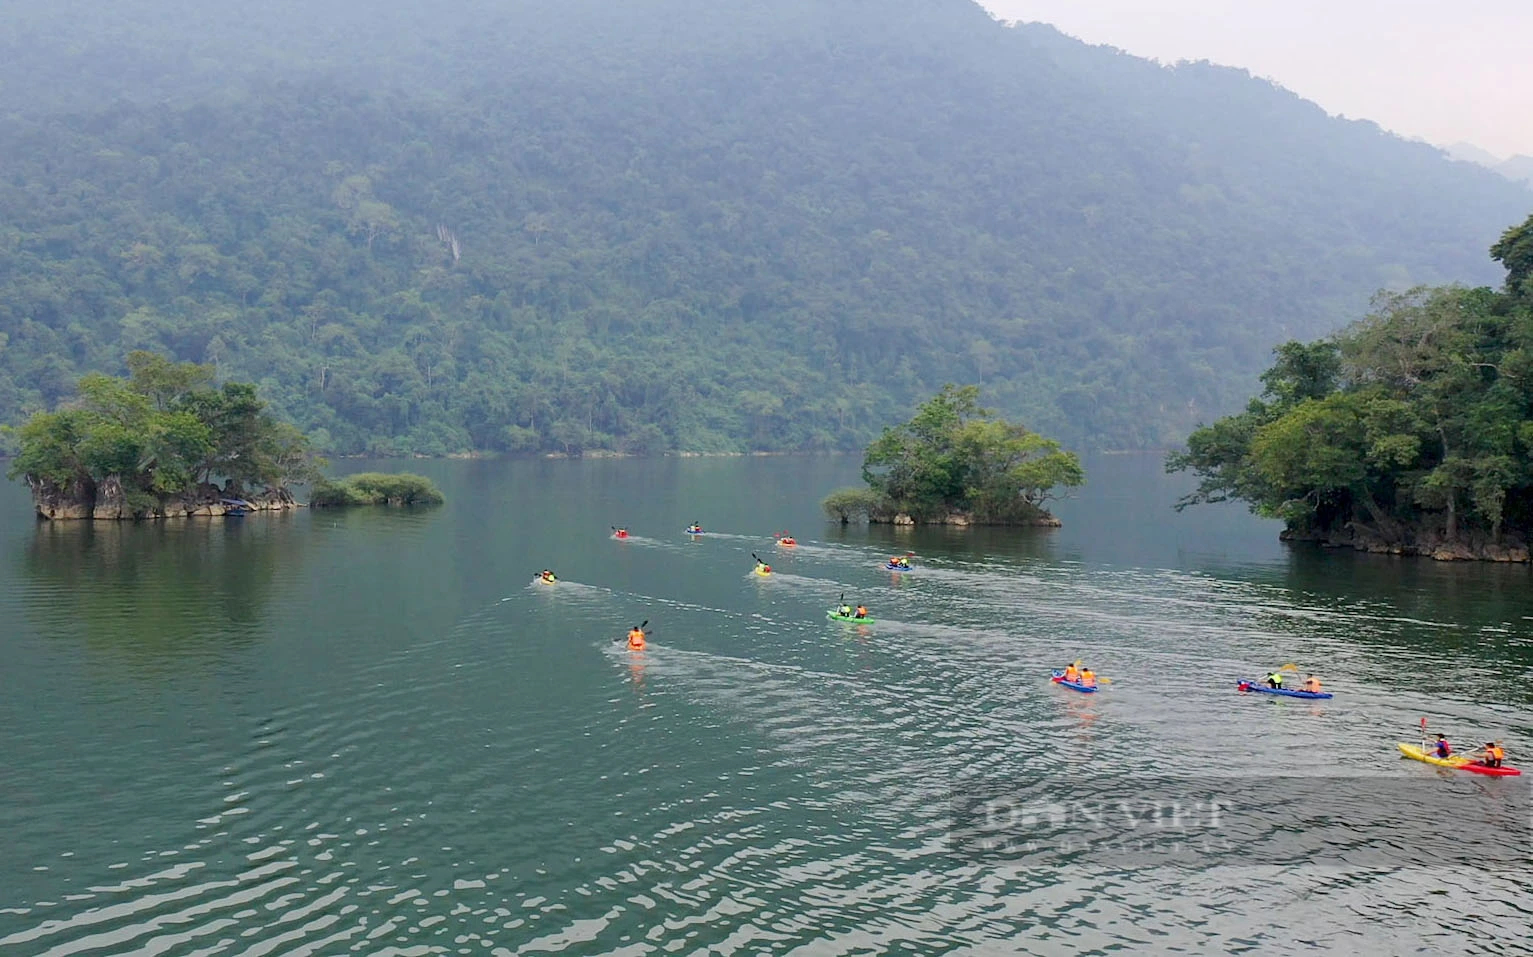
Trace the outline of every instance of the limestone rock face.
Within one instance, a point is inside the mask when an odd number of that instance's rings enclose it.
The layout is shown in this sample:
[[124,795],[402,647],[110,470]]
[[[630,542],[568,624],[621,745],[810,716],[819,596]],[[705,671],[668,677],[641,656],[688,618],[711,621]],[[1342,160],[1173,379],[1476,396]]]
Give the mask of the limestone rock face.
[[179,495],[166,498],[145,506],[141,497],[137,509],[131,502],[119,476],[109,476],[98,483],[87,478],[62,485],[28,476],[27,480],[39,520],[126,520],[224,516],[242,510],[240,506],[228,504],[229,501],[242,501],[255,511],[283,511],[301,507],[286,488],[279,487],[248,495],[236,488],[231,481],[222,488],[214,484],[204,483]]
[[28,476],[26,480],[30,488],[39,518],[65,520],[92,518],[95,493],[94,485],[90,483],[77,483],[66,486],[60,486],[48,481]]

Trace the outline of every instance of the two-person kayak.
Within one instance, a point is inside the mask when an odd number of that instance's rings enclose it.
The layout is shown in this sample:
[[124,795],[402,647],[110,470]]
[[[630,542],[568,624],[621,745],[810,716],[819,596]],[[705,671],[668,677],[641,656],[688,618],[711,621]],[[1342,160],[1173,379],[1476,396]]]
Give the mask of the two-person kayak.
[[876,620],[869,616],[843,615],[839,614],[837,610],[833,609],[827,611],[827,617],[832,620],[849,623],[862,624],[871,624]]
[[1329,699],[1334,696],[1328,692],[1313,692],[1279,687],[1273,688],[1249,679],[1240,679],[1237,684],[1237,689],[1242,692],[1256,692],[1267,694],[1300,698],[1317,699]]
[[1448,758],[1440,758],[1417,745],[1400,742],[1396,744],[1404,757],[1441,767],[1491,776],[1517,776],[1522,773],[1520,769],[1507,766],[1491,767],[1463,756],[1452,756]]
[[1094,684],[1088,685],[1073,681],[1068,681],[1064,679],[1065,672],[1062,670],[1054,670],[1051,674],[1051,681],[1064,687],[1083,693],[1094,693],[1098,691],[1098,686]]

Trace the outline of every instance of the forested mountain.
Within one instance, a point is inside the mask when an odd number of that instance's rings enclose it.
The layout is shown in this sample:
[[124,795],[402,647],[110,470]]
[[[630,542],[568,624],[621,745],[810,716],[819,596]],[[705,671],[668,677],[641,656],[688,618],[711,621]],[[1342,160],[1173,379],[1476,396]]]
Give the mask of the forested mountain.
[[945,381],[982,383],[990,405],[1068,443],[1122,448],[1171,445],[1196,422],[1238,407],[1277,341],[1320,335],[1356,317],[1377,287],[1494,279],[1484,249],[1528,211],[1527,191],[1493,174],[1324,111],[1239,70],[1195,64],[1169,68],[1071,40],[1044,26],[1003,27],[967,0],[561,0],[358,3],[10,0],[0,47],[0,416],[9,422],[66,394],[83,371],[120,372],[127,351],[154,349],[258,384],[273,406],[333,451],[792,449],[860,446]]

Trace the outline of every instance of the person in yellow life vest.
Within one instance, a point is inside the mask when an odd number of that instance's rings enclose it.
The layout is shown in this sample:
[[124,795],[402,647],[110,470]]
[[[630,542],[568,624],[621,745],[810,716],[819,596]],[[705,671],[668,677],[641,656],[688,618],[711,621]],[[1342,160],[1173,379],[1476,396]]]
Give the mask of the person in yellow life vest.
[[1322,692],[1322,683],[1315,675],[1311,674],[1307,676],[1302,689],[1307,692],[1317,694]]
[[1282,689],[1283,677],[1280,671],[1269,672],[1265,679],[1271,689]]
[[1077,683],[1080,678],[1080,672],[1076,665],[1072,663],[1064,670],[1063,677],[1064,681],[1073,683]]
[[1086,687],[1095,687],[1097,683],[1096,677],[1093,671],[1088,667],[1084,667],[1081,671],[1079,677],[1079,684]]
[[554,574],[549,570],[546,569],[541,572],[540,577],[545,583],[553,583],[557,580]]
[[1481,761],[1484,766],[1492,768],[1497,768],[1501,767],[1504,759],[1504,749],[1494,742],[1487,742],[1485,746]]
[[868,618],[868,611],[866,606],[859,604],[856,609],[856,618]]
[[646,637],[643,630],[636,626],[630,629],[627,639],[627,645],[630,650],[644,650],[646,646]]
[[839,616],[845,618],[852,617],[853,611],[852,605],[843,604],[838,607],[837,613]]

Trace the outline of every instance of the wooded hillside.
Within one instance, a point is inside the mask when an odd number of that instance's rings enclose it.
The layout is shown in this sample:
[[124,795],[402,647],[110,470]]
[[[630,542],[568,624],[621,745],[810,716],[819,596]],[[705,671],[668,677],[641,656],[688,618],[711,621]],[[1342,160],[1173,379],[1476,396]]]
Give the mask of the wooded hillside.
[[944,381],[979,383],[998,410],[1074,447],[1168,447],[1197,422],[1239,407],[1275,342],[1324,334],[1356,315],[1377,287],[1494,279],[1483,250],[1526,211],[1526,192],[1494,174],[1323,111],[1243,72],[1204,65],[1164,68],[1039,27],[1005,28],[965,0],[849,0],[460,3],[431,9],[399,0],[345,7],[270,0],[227,8],[182,0],[147,0],[105,7],[76,0],[17,0],[0,46],[0,420],[14,422],[68,394],[82,372],[120,373],[131,349],[156,349],[259,385],[271,406],[332,452],[858,448]]

